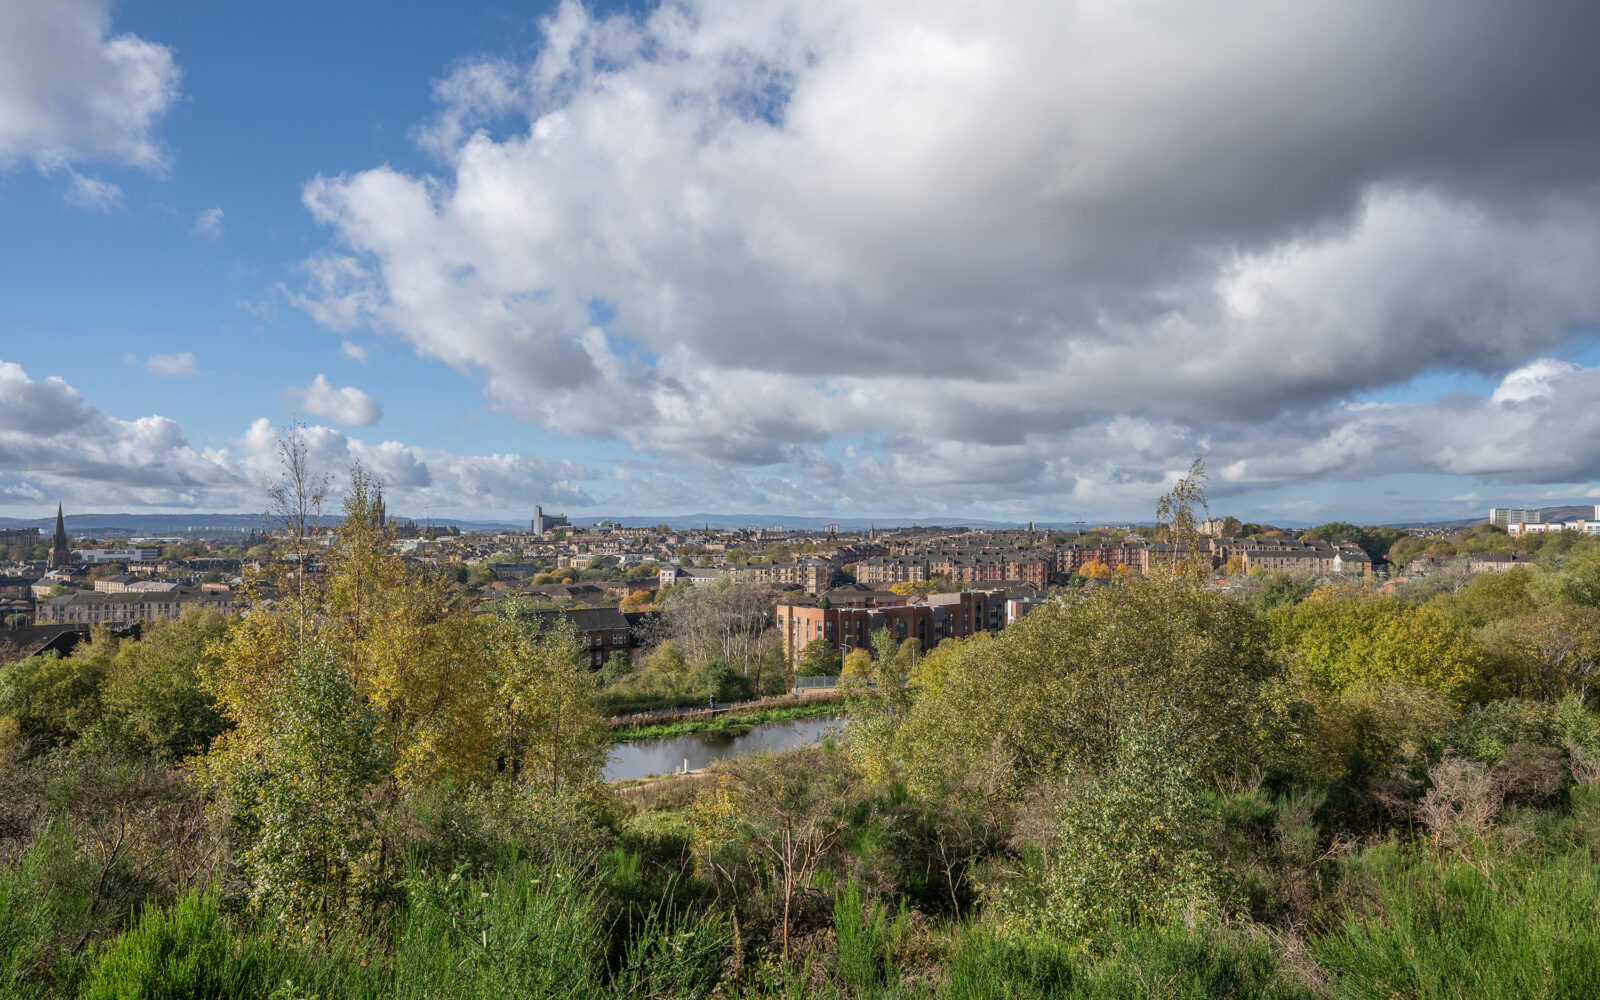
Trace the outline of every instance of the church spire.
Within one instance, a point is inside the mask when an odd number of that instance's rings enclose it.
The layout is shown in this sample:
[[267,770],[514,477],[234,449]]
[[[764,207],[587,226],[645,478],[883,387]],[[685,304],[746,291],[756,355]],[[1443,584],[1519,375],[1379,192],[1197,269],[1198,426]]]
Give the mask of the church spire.
[[58,502],[58,510],[52,546],[48,561],[48,568],[53,569],[66,569],[70,564],[71,559],[70,542],[66,533],[62,506]]

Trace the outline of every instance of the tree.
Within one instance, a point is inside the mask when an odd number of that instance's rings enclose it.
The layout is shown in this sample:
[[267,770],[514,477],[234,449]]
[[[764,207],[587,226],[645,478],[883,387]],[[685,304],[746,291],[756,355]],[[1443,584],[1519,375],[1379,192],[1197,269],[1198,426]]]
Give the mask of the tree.
[[64,657],[51,653],[40,654],[0,667],[0,737],[8,744],[6,754],[23,758],[69,744],[101,722],[104,715],[104,685],[121,642],[106,628],[98,627],[91,634],[91,638]]
[[816,638],[807,643],[801,653],[799,664],[799,673],[806,676],[831,676],[838,675],[843,667],[838,649],[831,641],[824,638]]
[[1250,607],[1209,589],[1178,581],[1150,581],[1065,595],[1036,610],[995,637],[955,656],[938,685],[916,696],[897,740],[896,754],[915,785],[936,786],[940,775],[978,767],[996,755],[1012,760],[1017,785],[1083,766],[1095,770],[1110,763],[1125,725],[1158,722],[1180,740],[1200,774],[1221,778],[1270,757],[1276,745],[1275,687],[1283,678],[1283,668],[1271,649],[1265,625]]
[[619,610],[625,613],[633,613],[648,610],[654,607],[655,594],[649,591],[637,591],[627,595],[620,601]]
[[573,802],[585,799],[597,789],[608,754],[609,730],[599,712],[582,642],[574,626],[558,615],[548,622],[524,610],[514,598],[499,616],[491,616],[486,625],[489,653],[495,665],[495,705],[499,770],[509,769],[529,795]]
[[1586,702],[1600,668],[1600,609],[1585,606],[1557,605],[1532,611],[1519,618],[1506,621],[1492,631],[1496,644],[1508,654],[1519,669],[1520,693],[1548,701],[1558,700],[1564,694],[1573,693]]
[[280,463],[279,475],[265,485],[268,498],[267,519],[280,544],[293,559],[292,572],[284,582],[299,610],[298,629],[303,640],[308,615],[306,563],[309,557],[309,538],[320,528],[324,505],[330,491],[330,478],[327,473],[313,467],[303,424],[293,420],[287,427],[274,432]]
[[1206,475],[1203,457],[1195,457],[1187,474],[1179,478],[1171,490],[1158,499],[1156,513],[1156,536],[1169,547],[1163,570],[1167,575],[1198,579],[1209,575],[1210,559],[1201,557],[1198,528],[1201,513],[1209,517],[1205,487]]
[[850,734],[849,752],[862,773],[874,784],[884,782],[891,772],[894,743],[898,729],[904,720],[910,703],[907,681],[920,647],[913,638],[898,646],[891,631],[885,626],[872,632],[870,661],[875,684],[858,683],[848,687]]
[[1339,692],[1358,686],[1395,682],[1414,685],[1459,697],[1480,678],[1487,664],[1484,649],[1471,633],[1435,607],[1410,608],[1393,598],[1376,598],[1342,587],[1323,587],[1297,605],[1278,607],[1270,616],[1276,641],[1292,656],[1309,681],[1324,691]]
[[850,685],[865,685],[871,681],[873,672],[873,658],[871,653],[863,648],[856,648],[844,657],[840,676],[841,682]]
[[1307,577],[1280,572],[1276,572],[1267,577],[1257,588],[1252,596],[1252,602],[1260,610],[1264,612],[1285,604],[1291,605],[1297,603],[1314,591],[1315,583]]
[[1460,625],[1469,628],[1482,628],[1494,622],[1519,617],[1533,609],[1535,603],[1528,589],[1534,578],[1531,568],[1518,566],[1506,571],[1480,574],[1454,593],[1437,596],[1429,603]]
[[1108,926],[1149,926],[1216,909],[1218,879],[1204,840],[1209,820],[1196,792],[1194,774],[1186,758],[1183,738],[1165,735],[1157,728],[1130,727],[1121,737],[1114,758],[1100,775],[1074,776],[1067,783],[1050,838],[1039,861],[1026,861],[1017,885],[1003,886],[994,901],[1004,920],[1012,920],[1062,937],[1083,950]]
[[771,600],[762,588],[722,577],[713,582],[674,594],[665,604],[666,627],[690,658],[701,661],[718,659],[735,666],[747,677],[760,660],[760,643],[771,613]]
[[1384,526],[1359,526],[1346,522],[1331,522],[1311,529],[1303,537],[1311,539],[1318,539],[1334,544],[1349,542],[1363,549],[1374,563],[1383,561],[1393,546],[1409,534],[1402,529]]
[[392,552],[380,520],[377,486],[359,465],[352,470],[340,522],[320,586],[300,586],[296,601],[253,602],[212,648],[199,677],[233,727],[214,740],[199,769],[201,776],[235,803],[235,827],[249,845],[244,871],[255,900],[297,918],[337,916],[359,905],[372,906],[402,872],[392,817],[410,794],[446,778],[467,789],[490,782],[496,753],[505,747],[507,677],[517,675],[521,662],[498,663],[489,653],[507,654],[506,647],[487,641],[467,607],[453,600],[443,580],[425,576]]
[[1101,580],[1114,578],[1115,574],[1111,567],[1097,559],[1088,562],[1079,567],[1078,574],[1086,579]]
[[189,609],[178,619],[149,623],[138,641],[121,642],[105,676],[102,692],[105,715],[93,734],[124,756],[149,755],[175,762],[205,750],[227,725],[214,700],[201,689],[199,675],[208,647],[226,633],[226,621],[217,611]]

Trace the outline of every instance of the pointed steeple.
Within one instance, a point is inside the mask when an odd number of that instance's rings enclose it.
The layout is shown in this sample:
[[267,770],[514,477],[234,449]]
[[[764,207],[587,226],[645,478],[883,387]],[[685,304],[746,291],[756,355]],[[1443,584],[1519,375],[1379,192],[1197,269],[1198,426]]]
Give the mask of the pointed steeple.
[[52,545],[47,564],[49,569],[65,569],[69,566],[71,561],[70,542],[66,533],[62,507],[58,503],[58,511]]

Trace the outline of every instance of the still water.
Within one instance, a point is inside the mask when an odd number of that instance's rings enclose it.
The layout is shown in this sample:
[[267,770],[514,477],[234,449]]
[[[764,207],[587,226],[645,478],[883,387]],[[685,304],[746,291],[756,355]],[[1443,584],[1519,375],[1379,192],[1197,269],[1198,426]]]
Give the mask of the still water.
[[604,780],[616,781],[678,771],[686,758],[691,770],[701,768],[714,761],[763,749],[780,750],[821,741],[828,732],[843,726],[843,715],[830,715],[807,719],[769,722],[737,735],[725,733],[702,733],[662,739],[645,740],[613,745]]

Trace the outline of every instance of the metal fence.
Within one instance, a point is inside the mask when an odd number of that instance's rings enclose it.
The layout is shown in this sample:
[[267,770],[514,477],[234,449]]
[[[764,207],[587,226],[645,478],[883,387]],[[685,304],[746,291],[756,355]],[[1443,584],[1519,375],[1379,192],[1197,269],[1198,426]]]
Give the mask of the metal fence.
[[795,694],[800,694],[810,690],[827,689],[837,687],[839,679],[838,675],[815,675],[796,677],[793,690]]

